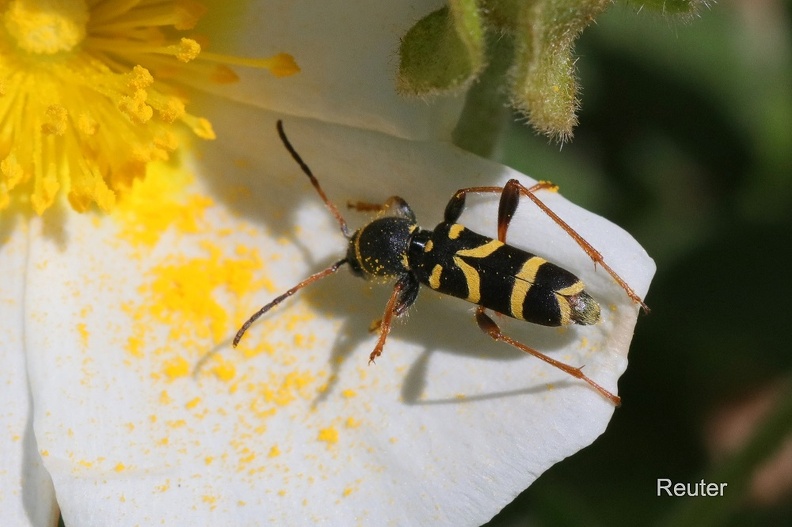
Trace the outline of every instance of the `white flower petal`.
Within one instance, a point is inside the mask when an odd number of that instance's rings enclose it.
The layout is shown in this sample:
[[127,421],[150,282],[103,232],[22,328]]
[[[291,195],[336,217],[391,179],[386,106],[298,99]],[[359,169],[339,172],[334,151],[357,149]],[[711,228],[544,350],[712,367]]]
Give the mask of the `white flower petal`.
[[448,139],[461,111],[464,95],[436,97],[429,106],[423,99],[400,97],[395,90],[395,77],[399,61],[398,50],[400,39],[417,20],[444,5],[441,1],[358,2],[353,5],[344,0],[316,1],[306,0],[270,0],[266,2],[208,2],[210,10],[198,29],[209,34],[210,50],[247,57],[267,56],[282,52],[292,54],[302,71],[288,78],[274,79],[268,71],[245,68],[234,68],[241,80],[238,84],[203,87],[217,93],[222,93],[239,101],[288,114],[365,128],[412,139],[440,138]]
[[0,489],[0,517],[3,525],[24,526],[44,526],[57,524],[58,512],[51,480],[43,466],[40,453],[33,430],[33,411],[28,383],[24,350],[23,314],[28,235],[26,229],[19,227],[12,216],[6,216],[1,224],[0,265],[4,275],[0,285],[0,384],[3,388],[3,406],[0,412]]
[[[366,284],[344,271],[300,293],[257,322],[236,351],[228,343],[238,324],[262,303],[345,254],[345,240],[305,178],[278,141],[271,113],[228,105],[212,119],[218,130],[259,131],[207,146],[200,182],[187,189],[213,198],[195,233],[171,229],[149,253],[123,243],[111,222],[97,226],[91,217],[68,215],[63,232],[53,236],[54,226],[38,225],[31,241],[27,303],[37,309],[27,315],[26,331],[39,446],[50,453],[43,460],[52,475],[67,526],[176,524],[393,525],[477,525],[489,519],[548,467],[592,442],[605,428],[615,408],[587,385],[481,334],[473,321],[471,305],[424,289],[406,322],[397,324],[377,365],[366,365],[376,337],[366,331],[371,320],[381,316],[389,288]],[[361,130],[289,118],[284,127],[335,203],[351,199],[381,201],[395,193],[410,201],[425,229],[440,221],[445,202],[458,187],[528,178],[442,143],[412,142]],[[612,391],[623,370],[637,310],[620,289],[552,222],[526,202],[516,214],[508,241],[541,254],[579,275],[604,308],[601,325],[559,331],[500,318],[505,332],[572,365],[586,365],[586,373]],[[645,293],[655,266],[637,243],[621,229],[549,192],[543,199],[600,250],[640,295]],[[253,271],[262,285],[237,294],[218,284],[210,293],[223,312],[208,311],[205,320],[156,311],[172,296],[190,296],[189,263],[211,261],[242,266],[258,257],[263,266]],[[497,195],[474,200],[462,219],[472,228],[491,235],[495,230]],[[194,367],[208,351],[216,351],[195,377],[167,373],[180,356]],[[366,218],[343,209],[351,224],[360,225]],[[231,314],[219,337],[213,333],[226,312]],[[208,279],[220,267],[206,266]],[[146,343],[139,350],[130,338]]]

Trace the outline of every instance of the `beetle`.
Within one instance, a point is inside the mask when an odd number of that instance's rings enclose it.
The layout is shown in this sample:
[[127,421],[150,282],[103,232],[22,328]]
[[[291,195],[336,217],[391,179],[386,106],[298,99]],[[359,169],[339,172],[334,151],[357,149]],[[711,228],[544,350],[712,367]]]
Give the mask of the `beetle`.
[[[545,326],[592,325],[600,320],[600,305],[585,289],[584,283],[572,273],[540,257],[506,243],[507,231],[522,196],[527,197],[565,231],[588,255],[594,262],[610,274],[631,300],[648,312],[648,307],[624,280],[604,261],[601,254],[535,195],[540,190],[557,190],[555,184],[544,181],[527,188],[514,178],[502,186],[479,186],[458,189],[446,205],[443,221],[432,230],[420,229],[414,212],[403,198],[393,195],[383,203],[349,202],[348,207],[356,210],[384,213],[354,232],[350,231],[338,208],[327,197],[314,174],[289,141],[279,119],[275,127],[284,146],[309,180],[335,219],[348,242],[345,256],[327,268],[308,277],[261,308],[240,327],[233,340],[234,348],[257,319],[301,289],[336,272],[346,264],[356,276],[364,278],[396,279],[382,318],[373,328],[379,330],[378,340],[369,358],[369,364],[380,356],[395,317],[402,316],[416,300],[421,284],[441,293],[464,299],[476,305],[475,317],[479,328],[496,341],[504,342],[584,381],[616,406],[621,405],[619,398],[582,373],[582,369],[558,361],[503,334],[494,320],[486,313],[487,309],[521,320]],[[457,221],[464,210],[467,194],[499,193],[498,238],[494,239],[477,233]]]

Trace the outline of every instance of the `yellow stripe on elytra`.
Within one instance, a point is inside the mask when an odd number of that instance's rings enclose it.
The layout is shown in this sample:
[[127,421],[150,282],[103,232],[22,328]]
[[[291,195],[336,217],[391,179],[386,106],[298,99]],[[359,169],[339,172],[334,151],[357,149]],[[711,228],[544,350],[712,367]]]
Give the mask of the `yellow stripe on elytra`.
[[531,283],[519,280],[515,280],[512,288],[510,301],[511,315],[515,318],[523,320],[523,309],[524,301],[532,284]]
[[558,325],[565,326],[571,324],[571,307],[567,298],[556,292],[555,296],[560,312],[560,324]]
[[452,224],[449,229],[448,237],[453,240],[459,237],[461,233],[465,228],[463,225],[459,224]]
[[430,240],[425,244],[424,251],[425,252],[430,252],[433,248],[433,242],[434,241]]
[[440,280],[443,268],[440,264],[436,264],[432,270],[431,274],[429,278],[429,284],[432,289],[438,290],[440,286]]
[[458,268],[463,272],[468,289],[468,295],[467,300],[472,303],[478,304],[480,300],[480,278],[477,271],[458,256],[454,256],[453,259]]
[[474,248],[458,250],[455,254],[457,256],[466,256],[476,258],[484,258],[490,255],[505,244],[497,240],[490,240],[489,242]]
[[519,319],[523,319],[523,307],[525,299],[530,289],[534,282],[539,269],[547,261],[542,258],[537,256],[533,256],[526,261],[520,270],[515,276],[516,279],[511,292],[510,304],[512,316]]
[[532,283],[534,282],[539,269],[544,264],[548,262],[544,259],[537,256],[533,256],[524,263],[520,270],[515,276],[519,279]]
[[565,296],[573,296],[583,292],[585,286],[582,281],[579,280],[571,285],[556,291],[557,294]]
[[560,311],[560,325],[567,325],[571,324],[571,313],[572,309],[568,297],[576,295],[584,291],[585,285],[580,279],[571,285],[556,291],[555,295]]

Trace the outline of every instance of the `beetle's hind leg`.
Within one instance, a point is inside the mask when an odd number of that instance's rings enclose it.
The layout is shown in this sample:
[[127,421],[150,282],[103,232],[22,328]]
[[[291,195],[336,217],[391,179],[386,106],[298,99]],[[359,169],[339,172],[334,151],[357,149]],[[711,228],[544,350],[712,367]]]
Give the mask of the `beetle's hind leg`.
[[[505,243],[509,225],[519,203],[519,197],[521,193],[527,193],[534,197],[533,193],[539,190],[558,191],[558,185],[545,181],[539,182],[529,188],[522,185],[515,179],[510,179],[504,187],[492,186],[469,187],[457,190],[448,203],[445,210],[444,221],[450,223],[455,223],[464,210],[467,193],[497,193],[501,194],[498,213],[498,240]],[[560,218],[551,214],[551,218],[558,222]],[[571,234],[573,231],[570,227],[566,232]],[[560,226],[564,227],[565,223],[561,221]],[[544,207],[545,212],[550,211]]]
[[504,187],[488,186],[463,188],[456,191],[448,203],[445,210],[445,222],[456,222],[463,211],[465,206],[466,195],[470,193],[497,193],[501,195],[499,204],[498,217],[498,240],[505,243],[509,226],[519,204],[521,194],[526,196],[561,228],[582,248],[595,264],[600,266],[611,275],[632,301],[640,305],[647,314],[650,310],[638,294],[606,263],[601,253],[579,234],[534,194],[541,190],[556,191],[559,187],[551,182],[541,181],[530,187],[526,187],[515,179],[510,179]]
[[519,203],[519,196],[523,195],[527,197],[569,235],[584,251],[591,258],[595,265],[600,265],[624,290],[631,300],[641,306],[645,312],[649,313],[649,308],[633,290],[605,261],[601,253],[597,250],[534,194],[540,190],[549,190],[556,191],[558,186],[546,181],[542,181],[530,187],[526,187],[515,179],[510,179],[504,187],[499,205],[498,220],[498,226],[499,238],[502,232],[504,242],[507,229]]
[[504,342],[545,362],[555,367],[576,378],[583,380],[617,407],[621,405],[621,399],[582,373],[582,368],[576,368],[551,358],[546,355],[515,340],[503,334],[494,320],[485,313],[485,309],[479,305],[476,311],[476,320],[480,329],[487,334],[494,340]]

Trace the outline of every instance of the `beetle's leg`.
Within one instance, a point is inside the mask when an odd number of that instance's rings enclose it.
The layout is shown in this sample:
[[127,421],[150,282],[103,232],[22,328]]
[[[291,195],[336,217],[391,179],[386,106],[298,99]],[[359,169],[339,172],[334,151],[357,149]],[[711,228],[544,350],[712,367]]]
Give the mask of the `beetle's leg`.
[[466,194],[471,193],[501,193],[498,214],[498,239],[505,243],[507,231],[519,203],[519,198],[522,193],[532,201],[576,242],[592,260],[595,265],[600,265],[605,271],[609,273],[629,297],[633,301],[641,306],[645,312],[649,313],[649,308],[627,283],[606,263],[601,254],[588,242],[538,198],[535,193],[540,190],[547,190],[554,191],[559,188],[551,182],[541,181],[530,187],[526,187],[517,180],[512,178],[504,187],[485,186],[464,188],[457,190],[448,203],[445,210],[445,222],[456,222],[464,209]]
[[[558,186],[552,183],[545,181],[539,182],[528,189],[522,185],[515,179],[510,179],[502,189],[498,212],[498,237],[500,241],[505,243],[507,231],[513,216],[519,204],[519,199],[520,195],[523,190],[531,194],[538,190],[543,190],[558,191]],[[578,241],[577,237],[583,240],[575,231],[569,228],[564,230]],[[551,216],[551,219],[556,219]],[[564,225],[559,224],[564,228]]]
[[376,345],[370,356],[370,364],[381,355],[386,340],[391,328],[392,322],[394,316],[401,316],[416,300],[420,285],[415,276],[410,273],[404,273],[397,281],[385,309],[384,315],[379,324],[379,337]]
[[584,251],[591,258],[595,265],[600,265],[622,288],[633,301],[641,306],[645,312],[649,313],[649,308],[625,281],[604,261],[602,254],[538,198],[534,193],[539,190],[550,190],[554,191],[559,188],[552,183],[543,180],[529,188],[524,186],[516,179],[510,179],[504,187],[499,205],[498,220],[498,228],[499,238],[504,237],[500,241],[505,241],[506,232],[519,202],[519,194],[525,195],[570,236]]
[[519,204],[519,196],[522,189],[531,194],[538,190],[548,190],[555,191],[559,188],[553,183],[542,181],[529,188],[524,187],[517,180],[512,179],[503,187],[492,186],[470,187],[457,190],[446,206],[444,222],[456,222],[464,209],[467,193],[501,193],[498,212],[498,240],[505,243],[507,231],[511,220]]
[[596,390],[617,407],[621,405],[621,399],[604,388],[582,373],[582,368],[576,368],[551,358],[544,354],[517,341],[503,334],[494,320],[485,313],[485,309],[479,305],[476,312],[476,320],[479,328],[490,336],[494,340],[504,342],[545,362],[555,367],[576,378],[583,380]]
[[374,212],[381,213],[391,209],[395,209],[397,215],[415,222],[416,220],[416,215],[405,200],[398,196],[391,196],[383,204],[357,201],[347,201],[348,208],[366,212]]
[[464,209],[467,193],[501,193],[501,201],[499,206],[498,225],[499,240],[505,243],[505,235],[509,223],[519,203],[519,191],[509,187],[515,183],[527,191],[532,193],[538,190],[546,189],[555,191],[559,188],[550,182],[542,181],[529,188],[522,186],[517,180],[511,179],[504,187],[490,186],[469,187],[457,190],[447,204],[444,216],[444,221],[450,223],[456,222]]
[[455,223],[463,211],[465,206],[466,195],[469,193],[500,193],[503,191],[503,187],[490,186],[483,186],[479,187],[470,187],[457,190],[447,204],[444,214],[444,222],[449,223]]

